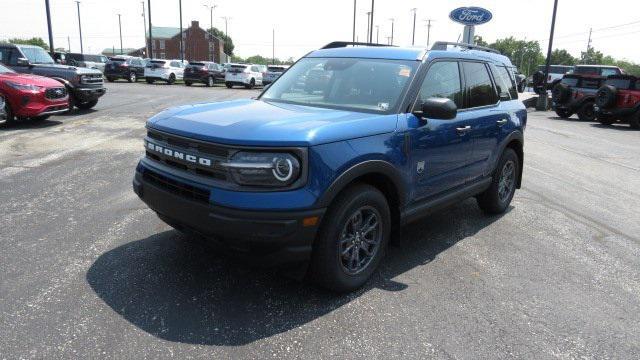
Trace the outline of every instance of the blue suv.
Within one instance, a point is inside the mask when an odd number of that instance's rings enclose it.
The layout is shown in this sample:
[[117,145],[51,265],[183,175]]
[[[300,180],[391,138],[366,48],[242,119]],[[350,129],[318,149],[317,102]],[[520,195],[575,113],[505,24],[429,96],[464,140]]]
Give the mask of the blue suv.
[[523,134],[528,114],[518,96],[511,61],[494,50],[463,44],[437,42],[431,50],[336,42],[304,56],[255,99],[186,105],[166,110],[148,119],[144,158],[138,164],[133,182],[134,191],[162,220],[182,232],[193,233],[268,264],[303,263],[307,275],[321,286],[337,291],[351,291],[363,285],[379,265],[392,234],[397,235],[401,226],[453,203],[475,196],[481,209],[490,214],[504,213],[521,182],[523,163]]

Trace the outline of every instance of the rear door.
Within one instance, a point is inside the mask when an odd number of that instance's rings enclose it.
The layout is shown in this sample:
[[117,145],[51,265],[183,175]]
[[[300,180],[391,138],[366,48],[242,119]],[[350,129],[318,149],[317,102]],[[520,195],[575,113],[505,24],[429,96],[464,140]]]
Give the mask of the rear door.
[[[506,68],[502,67],[499,88],[494,82],[488,64],[481,62],[464,61],[462,64],[465,82],[466,101],[465,108],[468,123],[471,127],[470,135],[473,147],[469,169],[470,173],[469,181],[474,181],[486,175],[491,163],[492,157],[497,150],[501,135],[502,127],[508,125],[509,114],[505,107],[500,105],[501,101],[510,102],[511,98],[510,90],[512,86],[509,74]],[[506,75],[506,79],[501,78]]]

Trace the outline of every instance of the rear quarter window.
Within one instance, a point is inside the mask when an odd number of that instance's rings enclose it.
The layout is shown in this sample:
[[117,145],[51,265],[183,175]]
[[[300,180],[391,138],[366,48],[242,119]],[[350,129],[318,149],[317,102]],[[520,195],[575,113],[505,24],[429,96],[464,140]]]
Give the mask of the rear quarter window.
[[564,84],[568,86],[574,87],[578,85],[579,80],[578,78],[570,77],[566,77],[561,80],[562,85],[563,84]]
[[632,81],[629,79],[607,79],[605,84],[613,86],[619,89],[628,90],[632,88],[633,86]]

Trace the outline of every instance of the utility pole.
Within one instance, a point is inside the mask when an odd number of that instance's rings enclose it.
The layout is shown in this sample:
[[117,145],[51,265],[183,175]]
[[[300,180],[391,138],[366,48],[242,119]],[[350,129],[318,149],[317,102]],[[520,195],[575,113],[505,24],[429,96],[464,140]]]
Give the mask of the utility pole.
[[71,52],[70,45],[70,38],[71,37],[67,36],[68,44],[68,52]]
[[[551,56],[552,52],[554,35],[556,18],[557,10],[558,0],[554,0],[553,13],[549,39],[545,70],[544,84],[546,85],[546,79],[548,79],[551,63]],[[538,101],[536,105],[536,109],[540,111],[547,110],[548,104],[548,98],[546,89],[545,85],[545,92],[538,97]]]
[[[217,8],[217,5],[212,5],[203,5],[204,7],[209,8],[210,12],[210,27],[209,32],[211,37],[213,37],[213,13],[215,8]],[[211,61],[214,61],[214,55],[215,54],[211,53]]]
[[48,32],[49,42],[49,48],[51,56],[53,57],[55,51],[53,41],[52,29],[51,22],[50,8],[49,4],[49,0],[45,0],[46,13],[47,19]]
[[149,54],[149,50],[148,45],[146,39],[146,21],[145,8],[144,1],[141,1],[142,7],[143,26],[144,30],[145,52],[146,51],[148,57],[150,57]]
[[413,24],[412,41],[412,46],[416,45],[415,44],[415,36],[416,18],[417,8],[414,8],[410,10],[413,12]]
[[583,61],[584,64],[587,64],[589,59],[589,53],[590,47],[592,40],[592,28],[590,28],[588,41],[587,45],[587,49],[585,53],[585,55]]
[[80,6],[80,1],[75,1],[77,5],[78,24],[79,28],[80,44],[81,53],[84,53],[83,49],[82,32],[80,16],[80,9],[79,4]]
[[148,0],[148,4],[147,9],[148,9],[149,31],[149,58],[153,58],[153,44],[152,27],[152,23],[151,4],[151,0]]
[[424,22],[426,22],[427,30],[427,48],[429,48],[430,42],[430,31],[432,24],[431,26],[432,19],[425,19]]
[[352,41],[355,42],[356,40],[356,4],[357,0],[354,0],[353,17],[353,37]]
[[272,64],[275,65],[275,26],[272,30]]
[[386,39],[387,39],[387,43],[388,45],[392,45],[392,40],[390,39],[393,39],[389,36],[387,36]]
[[369,43],[372,43],[373,37],[374,11],[374,0],[371,0],[371,11],[370,24]]
[[123,45],[122,38],[121,21],[121,14],[117,14],[119,23],[119,27],[120,41],[120,53],[122,56],[123,52]]
[[391,21],[391,32],[390,41],[389,45],[393,45],[394,33],[394,25],[395,19],[393,18],[388,19]]
[[522,67],[524,60],[524,55],[526,51],[526,47],[527,43],[526,40],[526,36],[524,39],[524,46],[522,47],[521,54],[520,62],[518,67],[522,68]]
[[367,30],[365,39],[367,40],[365,41],[370,43],[369,38],[370,28],[370,24],[371,12],[366,12],[367,16]]
[[376,43],[379,43],[379,25],[374,26],[376,27]]
[[222,17],[221,18],[225,20],[225,36],[228,36],[228,21],[232,19],[231,17],[226,16]]
[[183,33],[182,14],[182,0],[179,0],[179,16],[180,36],[180,60],[184,62],[184,52],[183,37]]

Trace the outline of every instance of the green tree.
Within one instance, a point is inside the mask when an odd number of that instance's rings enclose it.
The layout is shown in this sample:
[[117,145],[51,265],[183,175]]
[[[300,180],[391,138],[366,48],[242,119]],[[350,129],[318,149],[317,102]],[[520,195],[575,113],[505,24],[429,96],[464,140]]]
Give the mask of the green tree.
[[39,46],[46,50],[49,50],[49,46],[47,44],[42,38],[38,37],[32,37],[34,38],[26,39],[15,38],[7,40],[10,43],[17,44],[32,45]]
[[480,46],[488,47],[490,45],[485,41],[483,40],[482,36],[476,35],[474,35],[474,44]]
[[551,55],[551,64],[558,65],[576,65],[578,61],[578,59],[577,59],[570,54],[567,50],[563,49],[554,49]]
[[226,35],[225,33],[218,29],[214,27],[208,29],[208,32],[212,34],[212,35],[222,39],[224,43],[224,53],[230,56],[234,56],[234,52],[235,46],[231,37]]
[[539,42],[535,41],[516,40],[514,37],[499,39],[488,46],[499,51],[504,55],[510,58],[513,64],[524,74],[528,76],[534,71],[536,65],[544,61],[544,57],[541,51]]

